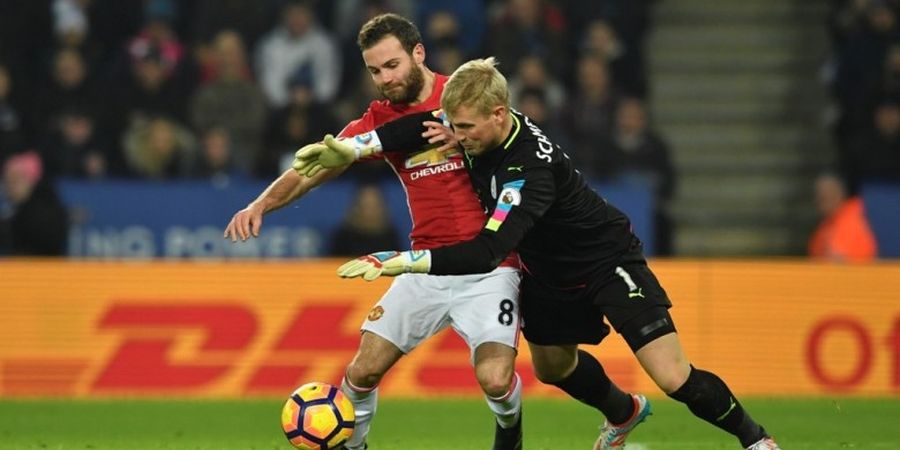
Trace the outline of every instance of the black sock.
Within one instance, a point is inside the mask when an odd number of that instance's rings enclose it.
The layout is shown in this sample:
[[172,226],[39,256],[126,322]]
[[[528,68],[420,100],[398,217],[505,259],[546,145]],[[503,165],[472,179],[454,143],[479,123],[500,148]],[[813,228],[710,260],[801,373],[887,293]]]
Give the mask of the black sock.
[[631,396],[623,392],[609,379],[600,363],[588,352],[578,350],[578,362],[575,369],[568,377],[552,384],[558,387],[574,398],[601,411],[612,424],[620,424],[628,420],[634,412],[634,403]]
[[678,390],[668,395],[672,398],[686,404],[691,412],[696,416],[737,437],[743,447],[747,447],[766,436],[765,430],[751,418],[734,396],[722,379],[712,373],[697,369],[692,367],[687,381]]

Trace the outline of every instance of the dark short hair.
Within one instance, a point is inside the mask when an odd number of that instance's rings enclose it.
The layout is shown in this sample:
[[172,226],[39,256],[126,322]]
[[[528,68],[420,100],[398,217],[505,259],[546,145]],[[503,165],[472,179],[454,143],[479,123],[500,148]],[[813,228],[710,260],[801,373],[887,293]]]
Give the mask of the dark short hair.
[[391,13],[387,13],[376,16],[363,25],[358,35],[357,43],[361,51],[367,50],[386,37],[391,35],[397,38],[407,53],[411,54],[416,45],[420,44],[422,40],[419,30],[411,21],[397,14]]

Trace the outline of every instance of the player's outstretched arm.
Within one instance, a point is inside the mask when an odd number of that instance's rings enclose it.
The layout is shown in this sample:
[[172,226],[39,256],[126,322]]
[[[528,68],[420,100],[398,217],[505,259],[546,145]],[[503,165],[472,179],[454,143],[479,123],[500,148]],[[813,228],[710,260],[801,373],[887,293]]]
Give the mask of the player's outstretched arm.
[[293,170],[287,170],[264,190],[258,197],[243,209],[234,214],[224,231],[224,238],[231,239],[234,243],[239,239],[244,241],[252,237],[258,237],[263,221],[263,216],[267,213],[278,209],[301,197],[315,187],[337,176],[343,172],[343,168],[328,170],[323,170],[314,177],[303,177]]

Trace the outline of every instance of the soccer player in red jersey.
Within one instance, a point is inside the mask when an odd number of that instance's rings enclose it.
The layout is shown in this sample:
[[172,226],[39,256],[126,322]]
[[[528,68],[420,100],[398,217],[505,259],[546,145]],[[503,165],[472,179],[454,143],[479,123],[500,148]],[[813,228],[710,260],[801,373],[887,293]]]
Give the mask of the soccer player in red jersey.
[[[359,349],[346,371],[341,390],[353,401],[356,413],[356,430],[346,446],[349,450],[366,449],[366,438],[377,401],[377,386],[384,375],[402,356],[439,331],[450,325],[470,348],[476,377],[496,418],[494,450],[521,449],[521,381],[514,368],[519,327],[518,290],[520,278],[517,256],[513,254],[490,273],[475,275],[439,276],[412,274],[399,276],[364,321]],[[472,188],[460,153],[451,142],[437,148],[423,148],[408,154],[383,154],[405,188],[413,224],[410,240],[413,250],[424,250],[463,242],[477,236],[486,221],[486,215]],[[446,76],[433,73],[424,64],[425,50],[416,26],[399,15],[385,14],[373,18],[361,28],[358,41],[366,67],[385,100],[373,101],[362,117],[349,123],[339,137],[359,136],[397,118],[438,109]],[[264,214],[294,201],[316,186],[338,175],[342,170],[323,171],[308,179],[289,169],[272,183],[259,197],[234,215],[224,234],[233,241],[258,236]],[[445,135],[437,118],[423,135],[436,141]]]

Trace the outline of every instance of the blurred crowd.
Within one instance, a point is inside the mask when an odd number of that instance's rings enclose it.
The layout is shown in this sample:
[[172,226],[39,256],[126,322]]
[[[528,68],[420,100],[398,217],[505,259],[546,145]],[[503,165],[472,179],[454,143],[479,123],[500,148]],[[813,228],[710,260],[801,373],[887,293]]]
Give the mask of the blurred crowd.
[[[0,162],[25,153],[38,157],[43,178],[208,179],[221,182],[250,178],[272,179],[288,167],[296,149],[340,128],[363,112],[378,95],[364,67],[355,41],[359,27],[372,16],[391,11],[412,18],[422,31],[429,68],[447,75],[466,59],[494,55],[510,82],[514,106],[533,118],[564,146],[585,175],[601,181],[624,179],[649,185],[663,203],[672,195],[674,176],[665,142],[652,131],[645,102],[648,92],[643,50],[653,0],[426,0],[38,0],[34,1],[0,1]],[[369,179],[390,174],[386,165],[356,173]],[[663,231],[659,249],[667,254],[668,233]]]
[[832,0],[833,6],[829,25],[833,55],[826,72],[838,109],[834,130],[839,150],[836,170],[846,180],[848,191],[856,192],[863,181],[900,181],[900,19],[900,0]]
[[878,256],[878,246],[859,191],[864,184],[876,182],[900,183],[900,19],[900,0],[833,0],[828,25],[831,42],[832,55],[825,67],[824,73],[836,105],[833,124],[838,153],[833,169],[818,177],[815,186],[816,203],[822,218],[809,243],[809,254],[817,259],[860,262],[872,260]]

